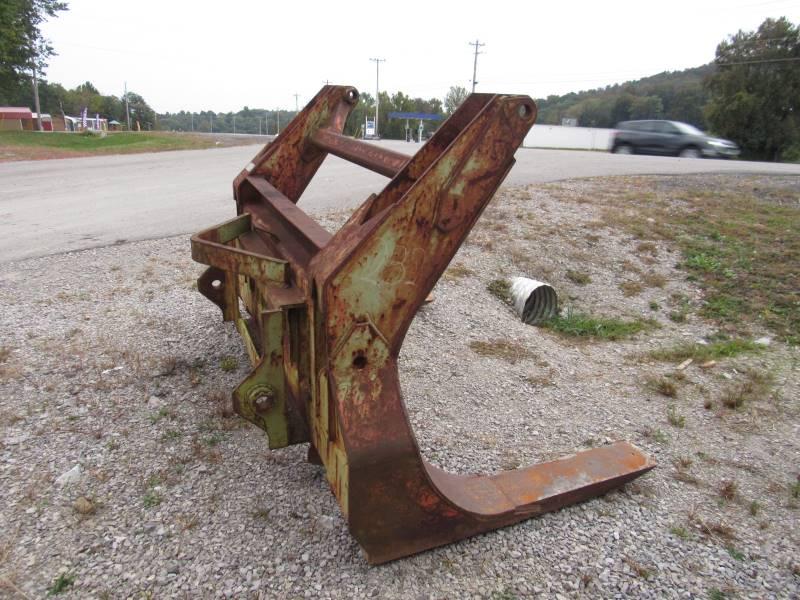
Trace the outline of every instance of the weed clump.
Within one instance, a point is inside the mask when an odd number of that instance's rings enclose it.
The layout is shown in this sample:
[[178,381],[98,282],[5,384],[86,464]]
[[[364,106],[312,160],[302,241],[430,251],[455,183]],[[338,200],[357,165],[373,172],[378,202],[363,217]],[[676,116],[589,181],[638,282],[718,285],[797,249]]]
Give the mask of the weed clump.
[[739,338],[732,339],[714,342],[709,344],[683,343],[670,347],[652,351],[648,355],[653,359],[666,362],[681,362],[690,358],[697,361],[706,361],[714,359],[729,358],[742,354],[757,353],[764,348],[751,340]]
[[504,303],[511,306],[513,303],[511,296],[511,287],[509,281],[502,279],[494,279],[487,286],[487,291]]
[[238,362],[236,358],[232,356],[226,356],[222,358],[220,363],[220,367],[223,371],[227,372],[231,372],[237,369],[238,365]]
[[614,341],[632,336],[640,332],[657,326],[656,321],[639,319],[628,321],[612,318],[597,317],[569,309],[564,313],[542,322],[542,326],[566,337],[572,337]]
[[566,277],[572,282],[578,285],[585,285],[591,282],[591,277],[587,273],[573,270],[568,270],[566,273]]
[[476,354],[500,359],[513,364],[524,359],[529,358],[534,355],[524,346],[516,342],[500,339],[486,341],[472,341],[469,346]]

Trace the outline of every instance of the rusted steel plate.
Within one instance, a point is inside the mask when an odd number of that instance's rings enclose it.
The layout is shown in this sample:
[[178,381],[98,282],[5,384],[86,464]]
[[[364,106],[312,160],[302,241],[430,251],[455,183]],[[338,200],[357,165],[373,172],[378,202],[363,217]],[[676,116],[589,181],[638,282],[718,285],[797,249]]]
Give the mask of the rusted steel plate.
[[[194,258],[212,266],[198,281],[199,290],[222,309],[225,320],[235,321],[255,368],[234,393],[236,411],[268,433],[270,448],[310,441],[309,460],[321,465],[354,535],[372,563],[381,563],[519,521],[605,492],[652,469],[655,464],[632,444],[620,442],[546,463],[489,476],[452,475],[423,461],[407,416],[398,381],[397,360],[409,324],[514,163],[514,153],[535,121],[536,105],[526,96],[472,94],[412,158],[341,135],[345,121],[358,96],[354,88],[326,85],[274,142],[262,150],[233,183],[239,217],[191,238]],[[294,205],[328,152],[392,178],[380,193],[369,197],[333,236]],[[240,314],[240,297],[250,316]]]

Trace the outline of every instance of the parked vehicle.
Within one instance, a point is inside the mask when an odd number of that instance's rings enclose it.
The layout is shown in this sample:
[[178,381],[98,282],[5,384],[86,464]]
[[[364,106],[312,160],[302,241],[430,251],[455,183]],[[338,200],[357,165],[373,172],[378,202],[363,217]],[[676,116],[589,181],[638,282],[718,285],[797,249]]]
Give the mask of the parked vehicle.
[[689,158],[709,157],[714,158],[727,158],[739,156],[740,148],[732,141],[712,137],[693,126],[682,122],[662,120],[639,120],[621,122],[616,125],[616,130],[612,135],[610,145],[611,152],[619,154],[651,154],[679,156]]

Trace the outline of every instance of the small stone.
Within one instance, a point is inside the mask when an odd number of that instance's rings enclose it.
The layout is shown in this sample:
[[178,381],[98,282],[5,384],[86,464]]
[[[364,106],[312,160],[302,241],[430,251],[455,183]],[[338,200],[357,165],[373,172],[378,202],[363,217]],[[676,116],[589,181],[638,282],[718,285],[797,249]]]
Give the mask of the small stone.
[[75,466],[61,475],[55,480],[55,484],[59,486],[63,486],[75,483],[79,481],[82,474],[82,469],[80,465],[76,464]]
[[148,400],[147,404],[149,408],[160,408],[163,404],[163,403],[162,399],[155,395],[151,395],[149,399]]
[[766,337],[761,337],[755,340],[754,341],[755,344],[761,346],[768,347],[771,343],[771,338],[764,336]]

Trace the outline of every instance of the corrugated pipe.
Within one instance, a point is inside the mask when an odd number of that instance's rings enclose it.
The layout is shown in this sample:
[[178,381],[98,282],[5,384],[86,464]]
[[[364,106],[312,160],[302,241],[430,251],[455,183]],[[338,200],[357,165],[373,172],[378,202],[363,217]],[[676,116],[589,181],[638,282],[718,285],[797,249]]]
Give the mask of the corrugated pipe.
[[553,287],[546,283],[522,277],[516,277],[511,280],[510,294],[516,312],[524,323],[534,325],[553,317],[557,314],[558,306],[558,300],[557,295]]

